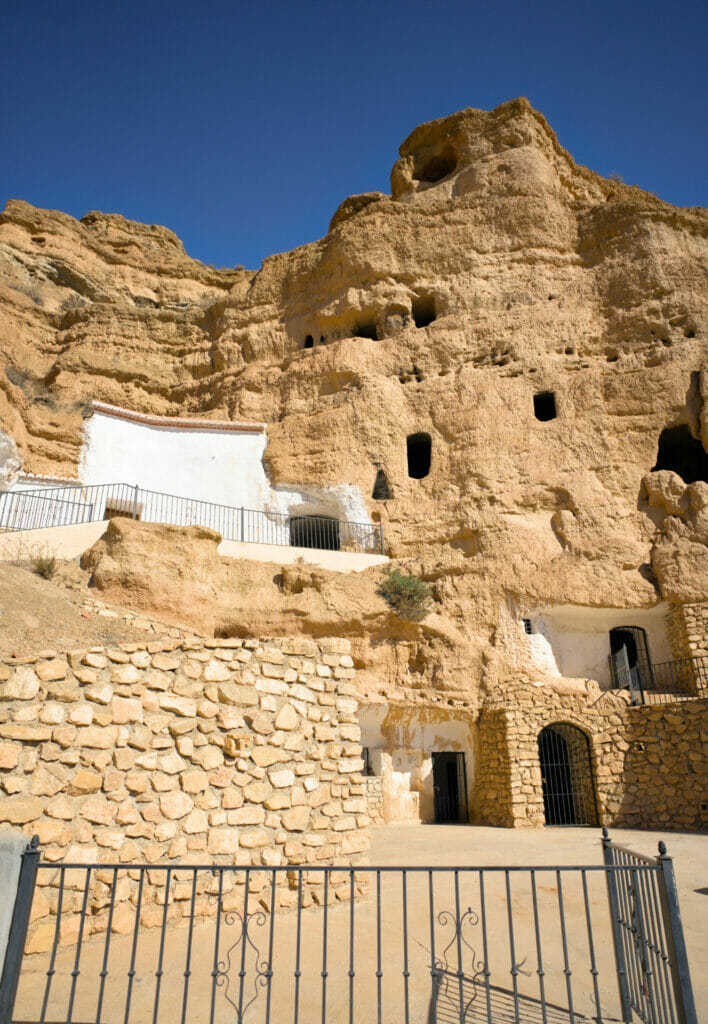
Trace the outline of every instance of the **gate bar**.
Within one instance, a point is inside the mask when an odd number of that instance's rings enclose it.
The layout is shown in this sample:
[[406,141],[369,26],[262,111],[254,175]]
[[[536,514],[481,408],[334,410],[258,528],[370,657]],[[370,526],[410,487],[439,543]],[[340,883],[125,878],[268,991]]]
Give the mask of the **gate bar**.
[[659,855],[657,862],[659,866],[658,878],[670,957],[671,969],[677,1008],[680,1014],[681,1024],[698,1024],[690,974],[672,858],[667,855],[665,842],[660,841],[658,845]]
[[12,1017],[18,985],[33,897],[39,857],[39,838],[36,834],[27,845],[22,855],[17,889],[2,976],[0,980],[0,1024],[10,1024]]
[[[614,872],[606,871],[606,878],[614,943],[613,941],[620,999],[622,1010],[622,1020],[627,1024],[631,1024],[632,1020],[631,1002],[628,988],[627,967],[625,959],[623,941],[620,926],[620,917],[617,882]],[[603,858],[606,867],[612,867],[614,863],[612,844],[607,828],[603,826],[602,833]]]

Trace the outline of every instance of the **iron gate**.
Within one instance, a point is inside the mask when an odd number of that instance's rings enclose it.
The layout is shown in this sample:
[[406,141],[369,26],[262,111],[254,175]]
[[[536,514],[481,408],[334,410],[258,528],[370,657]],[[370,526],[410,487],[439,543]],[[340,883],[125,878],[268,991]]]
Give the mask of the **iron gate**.
[[[127,1024],[134,1022],[197,1024],[353,1023],[404,1024],[565,1024],[627,1022],[646,1024],[697,1024],[671,861],[663,850],[657,859],[641,857],[614,845],[604,833],[604,863],[580,867],[247,867],[182,864],[38,864],[36,851],[25,855],[13,922],[12,945],[0,986],[0,1023]],[[35,872],[35,912],[43,900],[54,912],[27,931]]]
[[546,825],[584,825],[596,823],[596,805],[589,742],[584,732],[570,723],[556,722],[542,729],[538,737],[539,756],[541,768],[543,798]]

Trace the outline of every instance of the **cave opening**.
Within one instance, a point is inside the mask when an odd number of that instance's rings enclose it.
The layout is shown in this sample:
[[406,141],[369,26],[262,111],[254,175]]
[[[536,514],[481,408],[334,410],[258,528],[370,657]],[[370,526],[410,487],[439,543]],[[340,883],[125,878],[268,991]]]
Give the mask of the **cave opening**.
[[314,347],[314,340],[313,335],[309,334],[305,336],[303,347],[305,349],[310,349]]
[[550,391],[545,391],[534,394],[533,398],[534,414],[539,421],[545,422],[555,419],[557,415],[555,393]]
[[372,493],[372,499],[380,501],[390,500],[391,496],[390,486],[384,469],[378,469]]
[[341,547],[340,534],[340,523],[338,519],[322,516],[292,516],[289,521],[289,540],[290,546],[314,549],[331,550],[339,551]]
[[430,434],[423,432],[408,435],[407,442],[407,450],[408,472],[409,477],[415,479],[422,479],[430,473],[432,443]]
[[416,328],[423,328],[436,320],[436,314],[435,299],[431,296],[420,296],[413,299],[411,312]]
[[416,176],[417,180],[427,183],[435,183],[442,180],[454,172],[458,164],[458,155],[455,149],[451,145],[447,145],[443,150],[426,161]]
[[353,328],[352,337],[363,338],[373,340],[378,340],[378,336],[376,324],[374,321],[366,321],[357,325]]
[[682,425],[666,428],[660,433],[657,460],[652,471],[669,470],[679,474],[687,485],[700,480],[708,483],[708,454],[701,443],[693,437],[687,425]]

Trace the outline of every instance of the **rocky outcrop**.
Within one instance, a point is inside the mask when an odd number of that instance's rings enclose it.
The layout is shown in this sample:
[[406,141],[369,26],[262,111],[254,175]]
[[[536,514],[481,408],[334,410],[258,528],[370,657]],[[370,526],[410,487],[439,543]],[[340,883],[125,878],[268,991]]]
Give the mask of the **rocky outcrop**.
[[[698,594],[704,555],[699,531],[684,524],[677,535],[658,537],[652,511],[641,498],[642,479],[655,468],[673,470],[683,434],[673,436],[659,465],[660,440],[664,431],[685,428],[694,440],[705,437],[708,215],[701,209],[678,209],[637,188],[603,178],[576,164],[540,114],[521,98],[490,111],[468,110],[418,127],[404,143],[393,169],[391,196],[371,193],[343,201],[325,238],[267,259],[257,273],[214,270],[188,258],[171,232],[94,213],[80,221],[11,201],[0,219],[1,426],[15,438],[32,472],[74,472],[87,401],[94,398],[145,412],[264,421],[268,428],[267,467],[273,486],[358,487],[374,520],[382,522],[389,554],[408,563],[432,585],[437,606],[451,626],[443,638],[419,634],[392,648],[382,687],[476,693],[505,608],[561,604],[649,608],[663,595]],[[428,434],[432,452],[429,474],[408,473],[407,436]],[[300,621],[318,622],[320,602],[348,623],[350,606],[306,589]],[[372,585],[361,621],[369,627],[382,613]],[[693,582],[675,578],[677,556]],[[387,489],[373,493],[381,472]]]

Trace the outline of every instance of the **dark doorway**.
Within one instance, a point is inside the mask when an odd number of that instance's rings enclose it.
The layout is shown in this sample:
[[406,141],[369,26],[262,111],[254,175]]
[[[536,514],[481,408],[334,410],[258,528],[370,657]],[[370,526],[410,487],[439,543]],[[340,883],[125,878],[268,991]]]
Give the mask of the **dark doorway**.
[[306,349],[313,348],[314,344],[314,339],[312,335],[308,334],[304,340],[303,347]]
[[708,454],[699,440],[695,440],[686,424],[675,427],[667,428],[660,433],[657,461],[652,471],[670,470],[680,475],[686,484],[694,483],[699,480],[708,482]]
[[465,758],[463,753],[435,752],[432,755],[434,794],[434,815],[436,823],[451,822],[464,822],[468,821],[466,771]]
[[535,394],[533,398],[534,412],[537,419],[544,422],[549,421],[556,418],[557,414],[555,396],[554,392],[547,391]]
[[370,339],[371,340],[377,340],[378,338],[377,325],[372,321],[368,321],[359,324],[354,327],[352,333],[353,337]]
[[567,723],[555,723],[544,728],[538,735],[538,746],[542,780],[545,823],[549,825],[580,825],[595,824],[597,816],[588,738],[580,729]]
[[426,433],[417,433],[408,436],[407,441],[408,474],[410,478],[419,479],[426,477],[430,473],[431,457],[431,448],[432,444],[430,435]]
[[[632,694],[641,697],[644,691],[653,688],[653,676],[646,634],[642,628],[633,626],[622,626],[610,630],[610,649],[613,684],[619,688],[628,687]],[[630,678],[624,678],[628,670]],[[626,656],[626,665],[624,660],[623,651]]]
[[340,527],[339,520],[330,517],[316,516],[300,516],[291,518],[289,522],[289,538],[291,546],[329,550],[340,550]]

